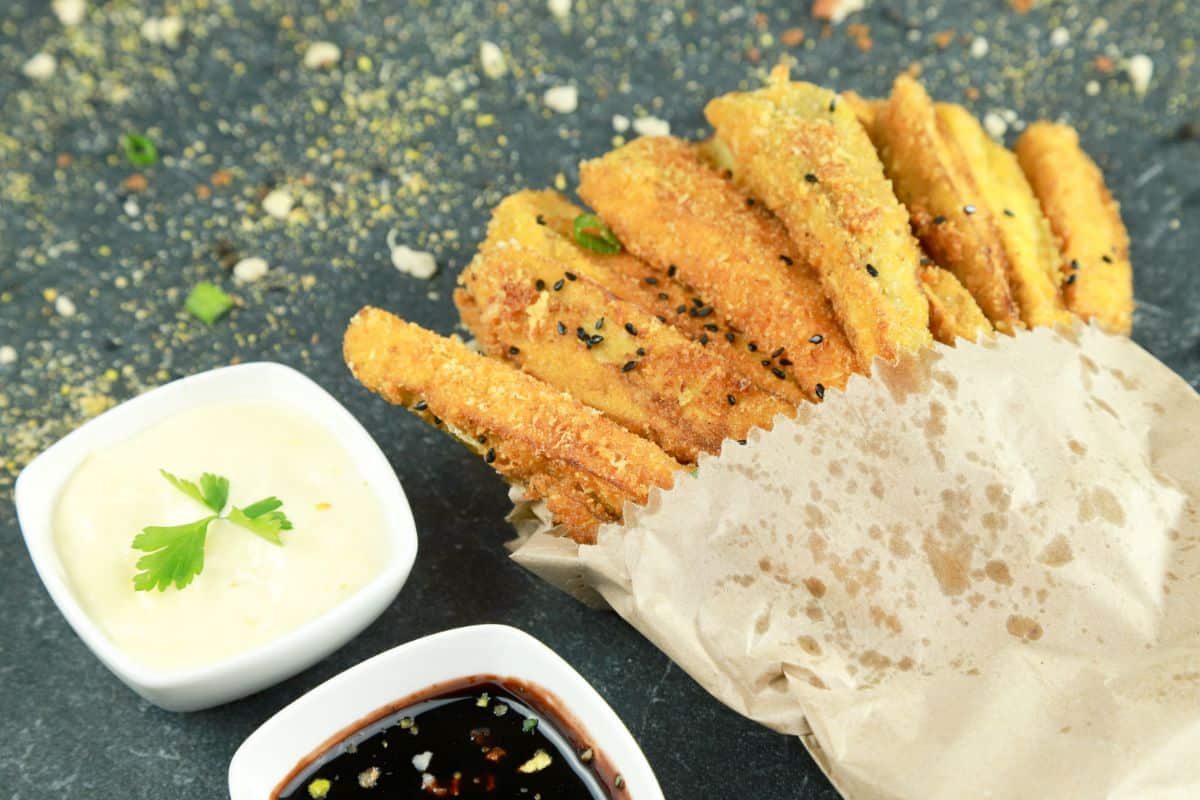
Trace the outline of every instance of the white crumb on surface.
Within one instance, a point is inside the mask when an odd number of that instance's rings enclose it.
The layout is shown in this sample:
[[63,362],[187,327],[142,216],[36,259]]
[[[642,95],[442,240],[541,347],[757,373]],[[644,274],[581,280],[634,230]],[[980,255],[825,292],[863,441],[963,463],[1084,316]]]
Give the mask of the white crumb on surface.
[[73,301],[65,295],[59,295],[55,301],[54,307],[56,312],[61,316],[68,318],[74,316],[77,310]]
[[395,239],[395,230],[388,234],[387,242],[392,265],[399,271],[416,278],[426,280],[432,277],[436,272],[437,267],[435,258],[431,253],[414,249],[399,243]]
[[330,66],[339,61],[341,57],[341,49],[336,44],[325,41],[318,41],[309,45],[303,57],[304,66],[311,69],[318,69]]
[[1154,67],[1152,59],[1144,54],[1136,54],[1128,59],[1125,65],[1125,69],[1129,77],[1135,93],[1140,96],[1146,93],[1153,75]]
[[10,345],[0,346],[0,365],[9,365],[15,363],[18,357],[16,349]]
[[412,757],[412,763],[415,769],[421,772],[426,772],[428,769],[432,759],[433,755],[431,751],[425,751]]
[[566,114],[574,112],[578,106],[578,89],[572,85],[564,85],[550,88],[544,93],[543,101],[546,106],[557,113]]
[[628,117],[620,114],[615,114],[612,118],[612,126],[614,130],[619,133],[624,133],[630,128],[630,121]]
[[490,79],[495,80],[504,76],[508,70],[506,58],[499,46],[492,42],[486,40],[481,42],[479,55],[481,67],[484,75]]
[[293,208],[294,203],[294,199],[286,189],[275,189],[268,193],[262,202],[262,208],[271,217],[282,220],[286,218]]
[[54,56],[45,52],[38,52],[24,63],[22,67],[22,73],[31,80],[40,81],[48,79],[55,74],[57,67],[57,62]]
[[172,49],[178,46],[184,27],[182,18],[175,15],[163,17],[151,17],[146,19],[141,26],[141,35],[148,41],[155,44],[161,44]]
[[82,21],[85,15],[87,6],[85,0],[55,0],[52,4],[52,10],[62,25],[70,27],[77,25]]
[[988,39],[982,36],[977,36],[971,40],[970,49],[970,53],[973,58],[983,58],[989,52],[990,46]]
[[1085,93],[1089,96],[1097,96],[1100,92],[1101,88],[1099,82],[1095,80],[1089,80],[1085,85]]
[[668,136],[670,133],[670,124],[665,120],[652,116],[646,116],[635,119],[632,124],[633,129],[639,136]]
[[1054,29],[1050,35],[1050,43],[1053,47],[1062,49],[1070,42],[1070,33],[1065,27],[1059,26]]
[[994,111],[988,111],[983,118],[983,125],[988,134],[995,139],[1002,139],[1008,128],[1008,124],[1002,115]]
[[234,279],[242,283],[253,283],[263,278],[269,270],[268,262],[264,258],[254,256],[240,259],[233,268]]
[[547,7],[551,14],[560,22],[568,19],[572,8],[572,0],[548,0]]

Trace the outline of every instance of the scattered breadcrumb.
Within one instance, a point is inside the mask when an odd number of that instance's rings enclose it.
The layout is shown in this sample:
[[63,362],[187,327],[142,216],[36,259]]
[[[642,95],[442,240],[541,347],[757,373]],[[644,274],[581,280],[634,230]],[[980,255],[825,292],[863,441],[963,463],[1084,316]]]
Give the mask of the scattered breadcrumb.
[[425,751],[412,757],[412,763],[415,769],[421,772],[425,772],[428,768],[431,762],[433,755],[431,751]]
[[282,220],[287,218],[294,205],[294,200],[291,194],[285,189],[275,189],[268,193],[262,202],[262,208],[271,217]]
[[52,10],[63,26],[71,27],[79,24],[83,19],[86,12],[86,4],[85,0],[55,0],[52,4]]
[[258,281],[266,275],[269,269],[268,261],[260,257],[246,257],[237,262],[233,269],[233,274],[236,280],[243,283],[250,283]]
[[13,363],[17,360],[18,356],[16,349],[10,345],[0,346],[0,365],[9,365]]
[[665,120],[652,116],[646,116],[635,119],[632,123],[632,127],[635,133],[641,136],[666,136],[670,135],[670,124]]
[[1070,33],[1065,27],[1059,26],[1052,31],[1049,38],[1052,46],[1060,49],[1065,47],[1070,42]]
[[569,17],[572,7],[572,0],[548,0],[547,7],[551,14],[560,21],[566,21]]
[[982,36],[977,36],[972,39],[969,52],[973,58],[983,58],[989,51],[990,47],[988,39]]
[[341,49],[335,44],[325,41],[311,43],[304,54],[303,62],[305,66],[311,69],[318,69],[331,66],[337,63],[341,57]]
[[578,89],[571,85],[555,86],[545,92],[543,98],[544,104],[553,111],[560,114],[568,114],[574,112],[578,105]]
[[630,126],[630,121],[628,117],[616,113],[612,118],[612,125],[615,132],[622,133],[626,132]]
[[484,75],[490,79],[495,80],[504,76],[508,69],[505,55],[498,45],[490,41],[484,40],[480,46],[480,61]]
[[1154,67],[1152,59],[1144,54],[1135,54],[1126,62],[1125,68],[1135,93],[1140,97],[1146,93],[1153,75]]
[[811,15],[816,19],[834,24],[839,24],[849,15],[865,8],[865,0],[813,0]]
[[990,136],[998,140],[1003,138],[1008,128],[1008,124],[1003,117],[998,112],[990,111],[984,115],[983,122],[983,126]]
[[391,264],[398,270],[419,279],[427,280],[435,274],[437,267],[435,257],[429,252],[415,250],[405,245],[396,243],[393,230],[388,236]]
[[151,43],[164,45],[171,49],[176,48],[179,44],[183,29],[183,21],[181,17],[173,15],[159,18],[155,17],[146,18],[141,27],[141,33],[144,38]]
[[45,52],[38,52],[24,63],[22,67],[22,73],[31,80],[39,81],[48,79],[55,74],[57,67],[57,61],[53,55]]
[[1085,85],[1085,92],[1087,96],[1097,96],[1100,92],[1101,88],[1099,82],[1095,80],[1089,80]]
[[77,309],[75,304],[70,298],[65,295],[61,295],[56,298],[54,305],[55,310],[60,316],[69,318],[75,315]]

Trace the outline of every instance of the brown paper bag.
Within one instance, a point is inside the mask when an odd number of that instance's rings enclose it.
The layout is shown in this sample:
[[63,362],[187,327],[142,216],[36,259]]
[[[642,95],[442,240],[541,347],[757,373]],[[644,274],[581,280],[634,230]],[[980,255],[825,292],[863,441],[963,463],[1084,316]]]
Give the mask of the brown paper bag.
[[1200,788],[1200,396],[1167,368],[1127,339],[1082,327],[1066,335],[1043,329],[983,344],[938,349],[903,367],[882,368],[798,415],[702,461],[695,478],[683,472],[672,491],[655,493],[646,508],[627,508],[625,527],[604,529],[596,545],[581,547],[554,534],[539,509],[517,502],[515,560],[588,602],[602,599],[729,707],[778,731],[799,735],[845,797],[857,800],[904,798],[1196,798]]

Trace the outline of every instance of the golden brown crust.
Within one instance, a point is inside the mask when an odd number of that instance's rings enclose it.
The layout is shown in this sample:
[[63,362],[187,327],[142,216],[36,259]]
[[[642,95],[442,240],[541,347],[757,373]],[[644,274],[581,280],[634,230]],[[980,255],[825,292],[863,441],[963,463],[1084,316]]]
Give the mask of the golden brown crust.
[[625,502],[645,503],[651,486],[670,487],[679,465],[654,444],[627,431],[571,397],[502,362],[483,357],[458,342],[437,335],[379,309],[365,307],[354,316],[346,331],[342,349],[348,367],[361,384],[394,404],[406,406],[453,435],[478,454],[488,458],[494,469],[510,481],[524,485],[529,498],[544,500],[557,520],[575,540],[592,542],[601,523],[620,520]]
[[885,101],[877,98],[866,98],[853,91],[844,91],[841,95],[842,100],[854,113],[872,141],[875,142],[876,136],[875,130],[877,119]]
[[876,126],[881,156],[900,200],[907,206],[915,232],[936,262],[956,275],[997,329],[1010,334],[1021,320],[1008,281],[1009,265],[998,229],[975,184],[961,150],[945,135],[931,99],[919,83],[905,74],[896,78],[891,96],[878,115]]
[[[829,387],[843,387],[855,365],[854,355],[817,279],[798,253],[781,223],[735,189],[733,184],[708,167],[692,145],[672,137],[646,137],[581,165],[579,194],[599,212],[625,246],[649,264],[695,287],[723,316],[713,313],[705,319],[720,337],[730,328],[755,345],[766,369],[783,372],[815,400]],[[691,309],[690,314],[708,313],[706,309]]]
[[1029,125],[1016,144],[1017,158],[1060,244],[1064,272],[1063,293],[1067,308],[1086,319],[1093,320],[1109,331],[1126,334],[1131,331],[1134,304],[1128,233],[1121,219],[1119,207],[1106,186],[1101,171],[1079,145],[1077,133],[1069,126],[1046,122]]
[[694,463],[700,452],[717,453],[726,439],[744,439],[752,427],[769,428],[776,414],[794,414],[794,405],[758,390],[753,383],[728,369],[721,358],[634,304],[620,300],[586,276],[566,277],[563,265],[515,242],[497,244],[478,256],[461,276],[454,299],[469,327],[490,355],[513,362],[529,374],[565,391],[635,433],[650,439],[681,462]]
[[1071,319],[1058,288],[1060,255],[1053,233],[1013,153],[991,138],[971,113],[960,105],[938,103],[937,113],[944,132],[960,149],[979,193],[980,203],[986,207],[999,232],[1009,266],[1008,278],[1024,325],[1031,327],[1069,324]]
[[[507,240],[516,241],[563,265],[580,276],[586,276],[619,298],[636,304],[650,314],[671,325],[692,341],[705,342],[709,351],[723,358],[731,368],[752,381],[763,391],[786,399],[794,404],[806,399],[799,386],[789,381],[779,381],[760,365],[761,356],[748,350],[745,337],[725,331],[715,332],[708,329],[710,317],[696,316],[692,310],[713,304],[674,278],[658,272],[642,261],[625,252],[612,255],[599,255],[578,246],[573,240],[573,221],[583,211],[553,191],[522,191],[508,197],[494,210],[483,250]],[[712,316],[720,317],[722,312],[718,307]]]
[[810,84],[786,81],[786,73],[775,73],[771,85],[753,92],[727,94],[708,103],[705,114],[737,164],[737,177],[784,222],[803,261],[813,265],[864,371],[875,357],[891,360],[929,344],[928,306],[917,280],[920,253],[909,229],[907,213],[894,196],[870,140],[852,110],[833,93]]
[[953,346],[958,338],[974,341],[993,331],[993,327],[970,294],[952,273],[931,265],[922,268],[920,276],[922,288],[928,298],[930,310],[930,328],[936,341]]

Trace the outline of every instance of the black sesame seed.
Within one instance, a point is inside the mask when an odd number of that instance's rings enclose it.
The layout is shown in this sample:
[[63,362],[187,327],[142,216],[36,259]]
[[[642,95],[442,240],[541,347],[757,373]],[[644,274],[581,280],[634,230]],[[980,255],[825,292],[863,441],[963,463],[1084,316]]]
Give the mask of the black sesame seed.
[[748,197],[747,197],[745,201],[747,207],[752,207],[756,204],[754,198]]
[[677,266],[672,264],[673,265],[669,265],[667,272],[668,276],[674,278],[677,272]]
[[595,322],[594,327],[597,331],[598,330],[602,329],[604,324],[604,318],[602,317]]
[[1077,274],[1073,273],[1066,278],[1064,284],[1069,285],[1074,284],[1077,278]]
[[765,359],[760,362],[763,367],[766,368],[770,368],[771,366],[771,361],[766,359]]
[[594,346],[599,344],[604,341],[604,336],[599,334],[594,335],[590,336],[589,343]]
[[517,346],[511,346],[507,349],[510,355],[515,355],[519,354],[520,350]]
[[758,348],[756,343],[750,341],[747,346],[750,352],[756,352]]
[[637,362],[632,360],[625,363],[622,367],[622,372],[627,372],[631,371],[636,368]]
[[425,411],[428,407],[426,401],[420,400],[414,404],[413,408],[417,411]]
[[1004,215],[1010,217],[1015,217],[1016,215],[1011,209],[1005,208],[1003,210]]
[[1078,270],[1081,266],[1080,262],[1076,259],[1072,259],[1069,265],[1072,270]]
[[535,288],[539,291],[543,291],[546,285],[543,279],[537,279],[535,283]]
[[968,215],[972,215],[976,213],[976,206],[970,204],[966,204],[963,209],[964,213]]
[[732,406],[736,404],[736,399],[734,395],[728,394],[726,399],[727,399],[728,404]]
[[557,330],[560,336],[566,334],[566,327],[560,320],[557,324]]
[[658,278],[654,276],[648,276],[644,279],[647,284],[652,285],[658,285]]
[[568,271],[564,273],[566,279],[573,282],[578,278],[574,273]]
[[698,297],[692,297],[692,304],[696,307],[701,307],[705,304],[702,299]]
[[485,461],[490,464],[494,462],[496,457],[495,450],[491,448],[489,448],[485,456]]
[[710,322],[709,324],[704,325],[705,330],[707,330],[711,332],[715,332],[719,331],[719,326]]
[[771,358],[777,358],[785,352],[785,347],[779,347],[771,353]]
[[675,310],[677,314],[678,313],[682,314],[687,310],[687,306],[682,304],[677,306]]
[[747,444],[747,440],[745,439],[738,439],[740,440],[735,440],[737,441],[739,445],[745,446]]
[[805,181],[809,183],[817,183],[818,179],[816,175],[812,173],[806,173],[804,177]]
[[707,334],[701,334],[698,340],[702,346],[707,346],[709,339]]
[[786,373],[781,369],[775,366],[771,371],[777,378],[782,379],[786,379]]
[[793,266],[794,262],[789,256],[785,254],[780,254],[779,259],[788,266]]
[[699,318],[707,317],[712,314],[713,310],[711,306],[705,306],[703,307],[697,308],[690,312],[692,316]]
[[586,343],[589,342],[589,335],[584,328],[581,326],[576,328],[576,334],[577,338]]
[[1113,263],[1113,258],[1106,254],[1101,256],[1101,260],[1105,262],[1110,264]]
[[825,387],[820,383],[816,383],[814,389],[817,399],[823,399],[825,392]]
[[656,315],[656,319],[663,323],[667,323],[665,316],[661,315]]
[[442,423],[442,419],[435,415],[432,418],[433,424],[436,426],[440,426]]
[[938,215],[933,218],[932,222],[936,225],[940,225],[946,222],[946,216]]
[[922,255],[919,260],[919,264],[923,267],[928,266],[932,263],[930,259],[926,256]]
[[872,277],[878,277],[878,271],[872,264],[867,264],[866,269],[867,273]]
[[725,335],[725,339],[730,343],[735,342],[736,338],[735,334],[731,332],[727,332]]
[[669,300],[669,295],[666,293],[662,293],[660,292],[657,296],[659,300],[660,300],[664,301]]
[[541,214],[536,215],[536,224],[545,226],[546,222],[544,216]]
[[643,357],[646,355],[646,351],[644,348],[640,347],[636,349],[636,353],[639,357]]
[[481,435],[477,437],[477,440],[479,444],[486,444],[487,440],[486,436],[482,435]]
[[785,357],[779,359],[779,364],[786,367],[788,366],[792,366],[793,362],[789,359]]
[[835,111],[837,107],[837,98],[835,95],[831,100],[829,104],[828,109],[831,113]]
[[626,322],[623,328],[631,335],[636,336],[637,332],[636,327],[632,323]]
[[560,279],[553,284],[553,288],[555,291],[559,291],[563,288],[564,284],[564,280]]
[[813,344],[819,344],[823,342],[823,336],[820,334],[815,334],[809,338],[809,342]]

